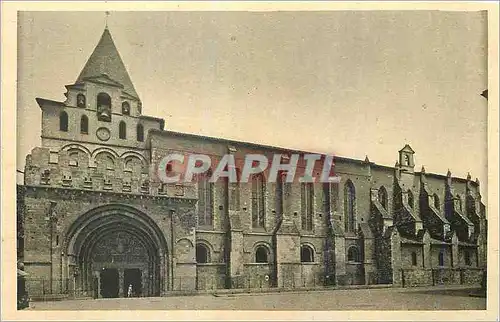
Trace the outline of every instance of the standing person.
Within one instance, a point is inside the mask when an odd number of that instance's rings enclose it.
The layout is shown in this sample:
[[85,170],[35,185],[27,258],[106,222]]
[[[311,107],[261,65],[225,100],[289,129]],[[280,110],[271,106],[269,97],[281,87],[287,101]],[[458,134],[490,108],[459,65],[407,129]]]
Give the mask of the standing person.
[[127,297],[131,297],[132,295],[132,284],[129,284],[128,288]]

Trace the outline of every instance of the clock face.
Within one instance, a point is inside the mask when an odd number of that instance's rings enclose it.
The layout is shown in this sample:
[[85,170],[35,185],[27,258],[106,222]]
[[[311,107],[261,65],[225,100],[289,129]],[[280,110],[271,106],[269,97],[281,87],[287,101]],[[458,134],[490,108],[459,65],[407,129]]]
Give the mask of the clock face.
[[96,134],[98,138],[102,141],[106,141],[109,140],[110,136],[110,130],[104,127],[100,127],[102,128],[98,128]]

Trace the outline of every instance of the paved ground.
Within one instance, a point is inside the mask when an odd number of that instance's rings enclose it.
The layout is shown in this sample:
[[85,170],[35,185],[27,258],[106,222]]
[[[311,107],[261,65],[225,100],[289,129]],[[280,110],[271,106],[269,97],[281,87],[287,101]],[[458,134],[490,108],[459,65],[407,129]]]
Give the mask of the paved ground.
[[33,302],[28,310],[144,310],[148,309],[155,310],[259,310],[381,310],[484,310],[486,306],[486,299],[468,296],[476,289],[460,287],[430,287],[427,288],[401,289],[397,288],[334,290],[305,292],[235,294],[184,296],[153,298],[134,298],[86,300],[72,300],[49,302]]

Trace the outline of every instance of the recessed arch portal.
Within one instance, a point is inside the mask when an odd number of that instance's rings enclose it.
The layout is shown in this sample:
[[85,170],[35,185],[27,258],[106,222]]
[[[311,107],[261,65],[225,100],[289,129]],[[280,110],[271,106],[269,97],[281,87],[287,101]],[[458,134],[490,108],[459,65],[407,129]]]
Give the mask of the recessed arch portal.
[[109,297],[124,296],[128,285],[133,285],[134,295],[141,296],[154,296],[159,295],[164,291],[168,274],[166,267],[168,254],[166,240],[160,229],[148,215],[130,206],[118,204],[113,204],[95,208],[80,216],[68,227],[63,247],[67,256],[73,259],[72,263],[68,262],[67,270],[68,276],[75,275],[75,290],[88,291],[101,297]]

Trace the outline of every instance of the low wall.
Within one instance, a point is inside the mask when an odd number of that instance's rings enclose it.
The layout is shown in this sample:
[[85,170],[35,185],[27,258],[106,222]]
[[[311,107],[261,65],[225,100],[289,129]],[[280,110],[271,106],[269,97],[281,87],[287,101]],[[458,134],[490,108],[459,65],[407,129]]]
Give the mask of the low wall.
[[424,286],[441,285],[471,285],[480,284],[483,270],[479,268],[435,268],[431,269],[401,269],[401,276],[403,284],[402,287]]
[[401,272],[402,287],[424,286],[428,286],[433,285],[433,277],[431,269],[403,269]]
[[462,273],[462,284],[481,284],[482,279],[483,275],[483,269],[479,268],[472,268],[470,269],[464,270]]
[[434,285],[454,285],[461,284],[461,271],[459,270],[454,269],[438,268],[439,269],[434,269],[432,270]]

